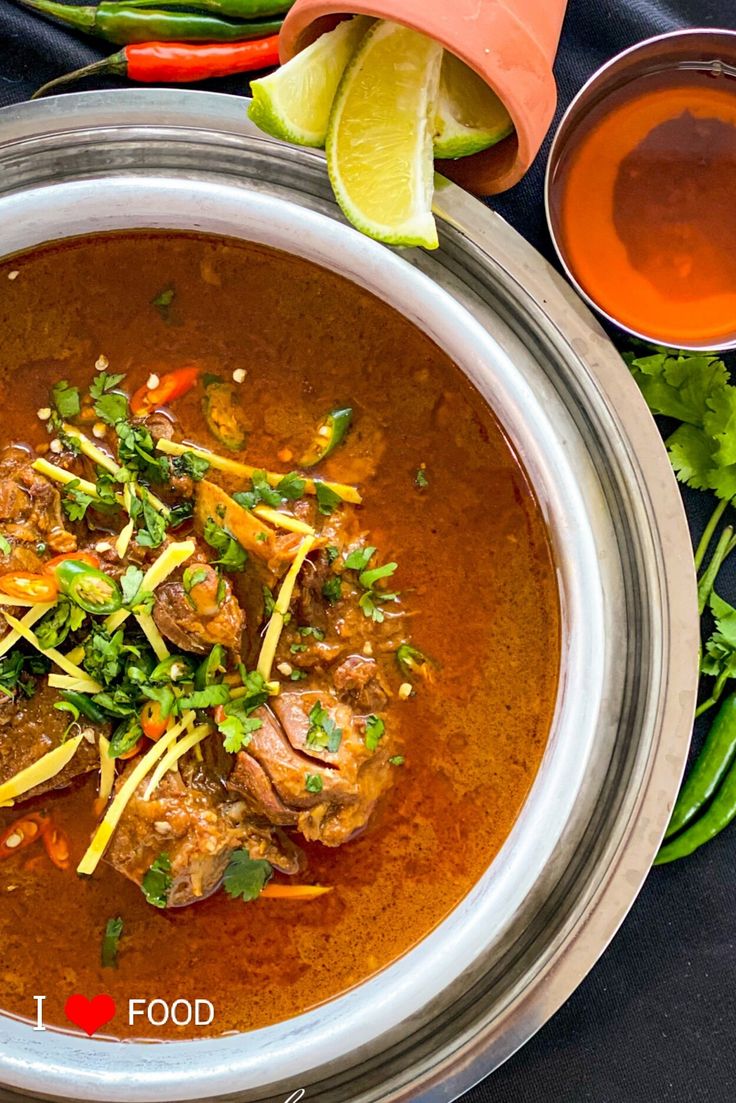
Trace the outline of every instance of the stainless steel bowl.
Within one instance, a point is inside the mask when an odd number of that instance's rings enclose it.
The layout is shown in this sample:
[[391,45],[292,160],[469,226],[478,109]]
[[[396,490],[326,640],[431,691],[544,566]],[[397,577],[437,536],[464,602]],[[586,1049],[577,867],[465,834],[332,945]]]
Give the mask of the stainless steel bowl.
[[407,316],[449,353],[494,408],[536,488],[553,540],[563,614],[563,667],[553,731],[534,788],[502,852],[472,892],[428,938],[384,972],[324,1006],[284,1023],[244,1035],[163,1045],[113,1044],[58,1032],[36,1033],[27,1024],[0,1016],[0,1082],[14,1095],[113,1101],[232,1099],[282,1101],[299,1088],[322,1103],[453,1099],[502,1062],[554,1013],[604,950],[639,890],[661,838],[686,756],[697,678],[697,616],[691,551],[681,503],[660,438],[625,367],[586,309],[535,252],[501,219],[451,184],[438,193],[442,248],[435,254],[387,250],[346,227],[335,207],[320,154],[267,140],[247,124],[242,99],[173,90],[75,94],[0,111],[0,238],[4,254],[74,234],[130,227],[188,228],[261,242],[307,257],[367,288]]
[[[576,147],[578,138],[583,136],[588,117],[614,93],[639,78],[675,69],[693,70],[736,78],[736,31],[710,28],[697,28],[674,31],[642,41],[617,55],[595,72],[571,102],[559,125],[550,150],[545,177],[545,202],[548,228],[560,262],[568,278],[581,297],[609,322],[635,337],[656,344],[666,344],[661,337],[633,329],[604,309],[578,280],[569,260],[551,198],[552,190],[566,158]],[[736,338],[729,343],[720,342],[708,344],[682,342],[673,347],[690,349],[694,351],[719,351],[736,348]]]

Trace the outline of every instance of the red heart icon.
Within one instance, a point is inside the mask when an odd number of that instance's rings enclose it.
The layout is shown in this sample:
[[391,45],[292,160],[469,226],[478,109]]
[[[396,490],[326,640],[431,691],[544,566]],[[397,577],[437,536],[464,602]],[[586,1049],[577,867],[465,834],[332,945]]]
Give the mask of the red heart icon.
[[112,1020],[116,1012],[116,1003],[109,995],[99,994],[90,1000],[86,996],[77,993],[67,999],[64,1010],[67,1018],[87,1033],[91,1037],[104,1025]]

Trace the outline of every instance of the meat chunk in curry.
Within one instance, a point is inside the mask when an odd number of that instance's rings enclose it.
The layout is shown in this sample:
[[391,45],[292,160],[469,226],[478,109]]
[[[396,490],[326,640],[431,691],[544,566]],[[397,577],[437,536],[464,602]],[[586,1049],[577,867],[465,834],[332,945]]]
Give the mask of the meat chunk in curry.
[[[61,380],[52,388],[51,451],[13,448],[0,464],[0,506],[6,568],[0,575],[7,694],[0,703],[0,801],[25,801],[99,770],[98,824],[77,870],[92,877],[102,860],[136,883],[155,907],[177,907],[197,902],[230,885],[227,872],[234,860],[240,880],[247,864],[260,871],[265,894],[273,874],[298,880],[303,869],[299,840],[339,848],[362,832],[392,778],[392,735],[379,715],[401,683],[400,665],[380,664],[375,654],[394,656],[406,635],[402,597],[387,586],[397,564],[383,563],[359,521],[361,494],[356,486],[322,481],[303,468],[275,474],[233,460],[223,451],[181,443],[175,400],[203,388],[204,409],[211,412],[213,387],[192,367],[153,380],[130,396],[122,376],[97,376],[86,394]],[[107,424],[103,446],[87,433],[86,412],[90,409]],[[211,426],[221,439],[228,420],[222,410]],[[231,386],[217,390],[218,403],[235,401]],[[157,407],[160,393],[172,398],[166,417]],[[318,895],[331,887],[301,885],[299,892]],[[319,426],[310,462],[320,461]]]

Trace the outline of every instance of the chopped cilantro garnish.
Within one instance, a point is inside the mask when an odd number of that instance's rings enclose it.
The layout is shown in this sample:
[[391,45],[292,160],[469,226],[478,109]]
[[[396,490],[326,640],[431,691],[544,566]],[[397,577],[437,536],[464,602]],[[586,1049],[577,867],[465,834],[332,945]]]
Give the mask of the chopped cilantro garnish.
[[268,694],[265,681],[259,672],[246,673],[243,680],[246,691],[244,695],[230,701],[223,706],[224,718],[218,722],[218,729],[223,736],[225,749],[231,753],[236,753],[248,746],[254,732],[262,728],[262,721],[251,714],[268,700]]
[[365,742],[366,748],[373,753],[377,748],[379,743],[385,732],[385,722],[379,717],[373,714],[366,717],[365,728]]
[[51,392],[53,403],[60,418],[64,420],[69,420],[79,415],[81,406],[78,388],[69,384],[65,379],[53,385]]
[[368,563],[376,551],[376,547],[366,546],[354,550],[345,557],[345,568],[362,571],[367,567]]
[[136,474],[140,480],[153,483],[163,483],[168,481],[170,476],[170,465],[167,457],[157,452],[153,438],[149,430],[144,425],[133,425],[125,421],[119,421],[115,427],[118,438],[118,457],[120,462],[128,471]]
[[161,853],[154,861],[144,876],[141,883],[141,889],[148,903],[158,908],[166,908],[168,901],[168,895],[172,885],[171,866],[171,861],[166,853]]
[[139,526],[136,536],[136,541],[139,546],[153,548],[161,547],[166,535],[166,519],[151,505],[147,492],[140,486],[136,495],[131,495],[131,507],[130,514]]
[[35,632],[40,644],[44,648],[59,647],[66,639],[70,633],[79,629],[86,619],[86,612],[63,595],[58,601],[55,607],[46,614],[35,627]]
[[289,501],[296,501],[303,497],[306,485],[306,480],[296,472],[292,471],[283,477],[275,488],[282,498]]
[[116,967],[119,942],[123,932],[123,921],[121,917],[108,919],[103,937],[101,949],[101,963],[102,967],[107,968]]
[[290,680],[294,682],[306,679],[308,675],[306,671],[294,668],[289,676]]
[[320,793],[323,788],[323,780],[321,776],[308,773],[305,776],[305,788],[308,792],[315,793]]
[[128,416],[128,403],[125,395],[118,393],[111,393],[124,377],[123,373],[117,374],[109,374],[103,371],[96,376],[89,388],[90,396],[95,400],[94,409],[98,417],[103,421],[113,426],[122,421],[126,420]]
[[31,697],[35,691],[36,681],[33,675],[46,673],[50,666],[50,662],[39,654],[26,655],[15,649],[0,658],[0,693],[10,697],[17,689],[23,692],[27,697]]
[[4,536],[0,534],[0,551],[4,555],[10,555],[12,551],[12,547],[10,541]]
[[275,609],[275,600],[271,590],[265,585],[263,585],[262,592],[263,592],[264,612],[267,618],[271,617]]
[[215,550],[219,553],[218,558],[213,561],[224,569],[232,571],[241,571],[245,568],[248,558],[247,552],[230,533],[210,517],[205,523],[203,533],[205,541]]
[[328,565],[331,565],[335,562],[339,555],[339,548],[333,545],[330,545],[325,548],[325,552],[327,559]]
[[305,652],[308,648],[306,644],[293,643],[290,647],[290,652],[293,654],[297,654]]
[[233,899],[239,898],[247,902],[256,899],[260,894],[272,876],[272,868],[269,862],[259,859],[251,859],[247,850],[243,848],[234,852],[231,856],[223,878],[223,885],[226,892]]
[[184,570],[182,577],[182,584],[190,604],[194,609],[194,602],[190,595],[193,588],[204,582],[208,579],[209,575],[207,568],[200,566],[188,567]]
[[334,511],[336,507],[340,505],[342,501],[341,497],[323,482],[316,481],[316,497],[320,514],[326,516],[330,516]]
[[321,628],[310,626],[303,626],[298,629],[299,634],[304,637],[312,637],[316,640],[321,641],[325,639],[325,633]]
[[426,475],[425,470],[420,467],[416,472],[414,480],[415,485],[418,489],[422,490],[427,488],[429,484],[429,481]]
[[402,755],[397,755],[389,758],[389,764],[396,767],[401,766],[405,763],[405,757]]
[[306,745],[321,749],[326,749],[332,753],[336,753],[339,749],[342,738],[342,729],[338,728],[328,711],[322,706],[321,701],[317,701],[310,711],[309,716],[310,725],[306,737]]
[[202,480],[205,476],[210,466],[209,461],[196,455],[192,452],[188,451],[172,459],[172,468],[175,474],[179,476],[188,476],[197,482]]
[[224,704],[230,700],[230,692],[229,687],[220,683],[215,683],[181,698],[179,704],[182,709],[203,709]]
[[83,519],[88,508],[95,500],[92,496],[78,489],[80,484],[80,479],[74,479],[63,487],[62,498],[62,505],[65,512],[71,521],[79,521]]
[[171,285],[164,288],[152,298],[151,303],[158,311],[161,317],[165,322],[169,322],[170,318],[170,310],[175,298],[175,288]]
[[334,603],[341,599],[342,593],[342,583],[340,575],[333,575],[325,581],[322,587],[322,594],[329,603]]

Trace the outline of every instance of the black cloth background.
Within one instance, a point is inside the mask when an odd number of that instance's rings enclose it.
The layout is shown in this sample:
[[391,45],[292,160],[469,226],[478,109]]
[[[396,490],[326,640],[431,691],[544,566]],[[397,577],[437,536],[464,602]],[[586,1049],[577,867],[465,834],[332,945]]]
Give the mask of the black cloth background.
[[[736,1098],[736,947],[736,826],[685,862],[654,870],[614,942],[583,984],[546,1027],[502,1068],[466,1096],[463,1103],[706,1103],[732,1103]],[[586,78],[614,53],[650,35],[689,26],[736,28],[736,0],[571,0],[556,68],[562,110]],[[17,8],[10,0],[0,0],[0,106],[22,101],[44,81],[113,52],[116,47],[79,37]],[[546,256],[552,255],[541,202],[545,150],[524,182],[509,194],[494,200],[492,205]],[[699,533],[713,506],[707,495],[685,492],[686,505],[694,535]],[[235,93],[247,91],[244,77],[234,77],[200,86]],[[736,567],[725,568],[719,589],[730,601],[736,601]],[[695,745],[703,738],[699,728]]]

